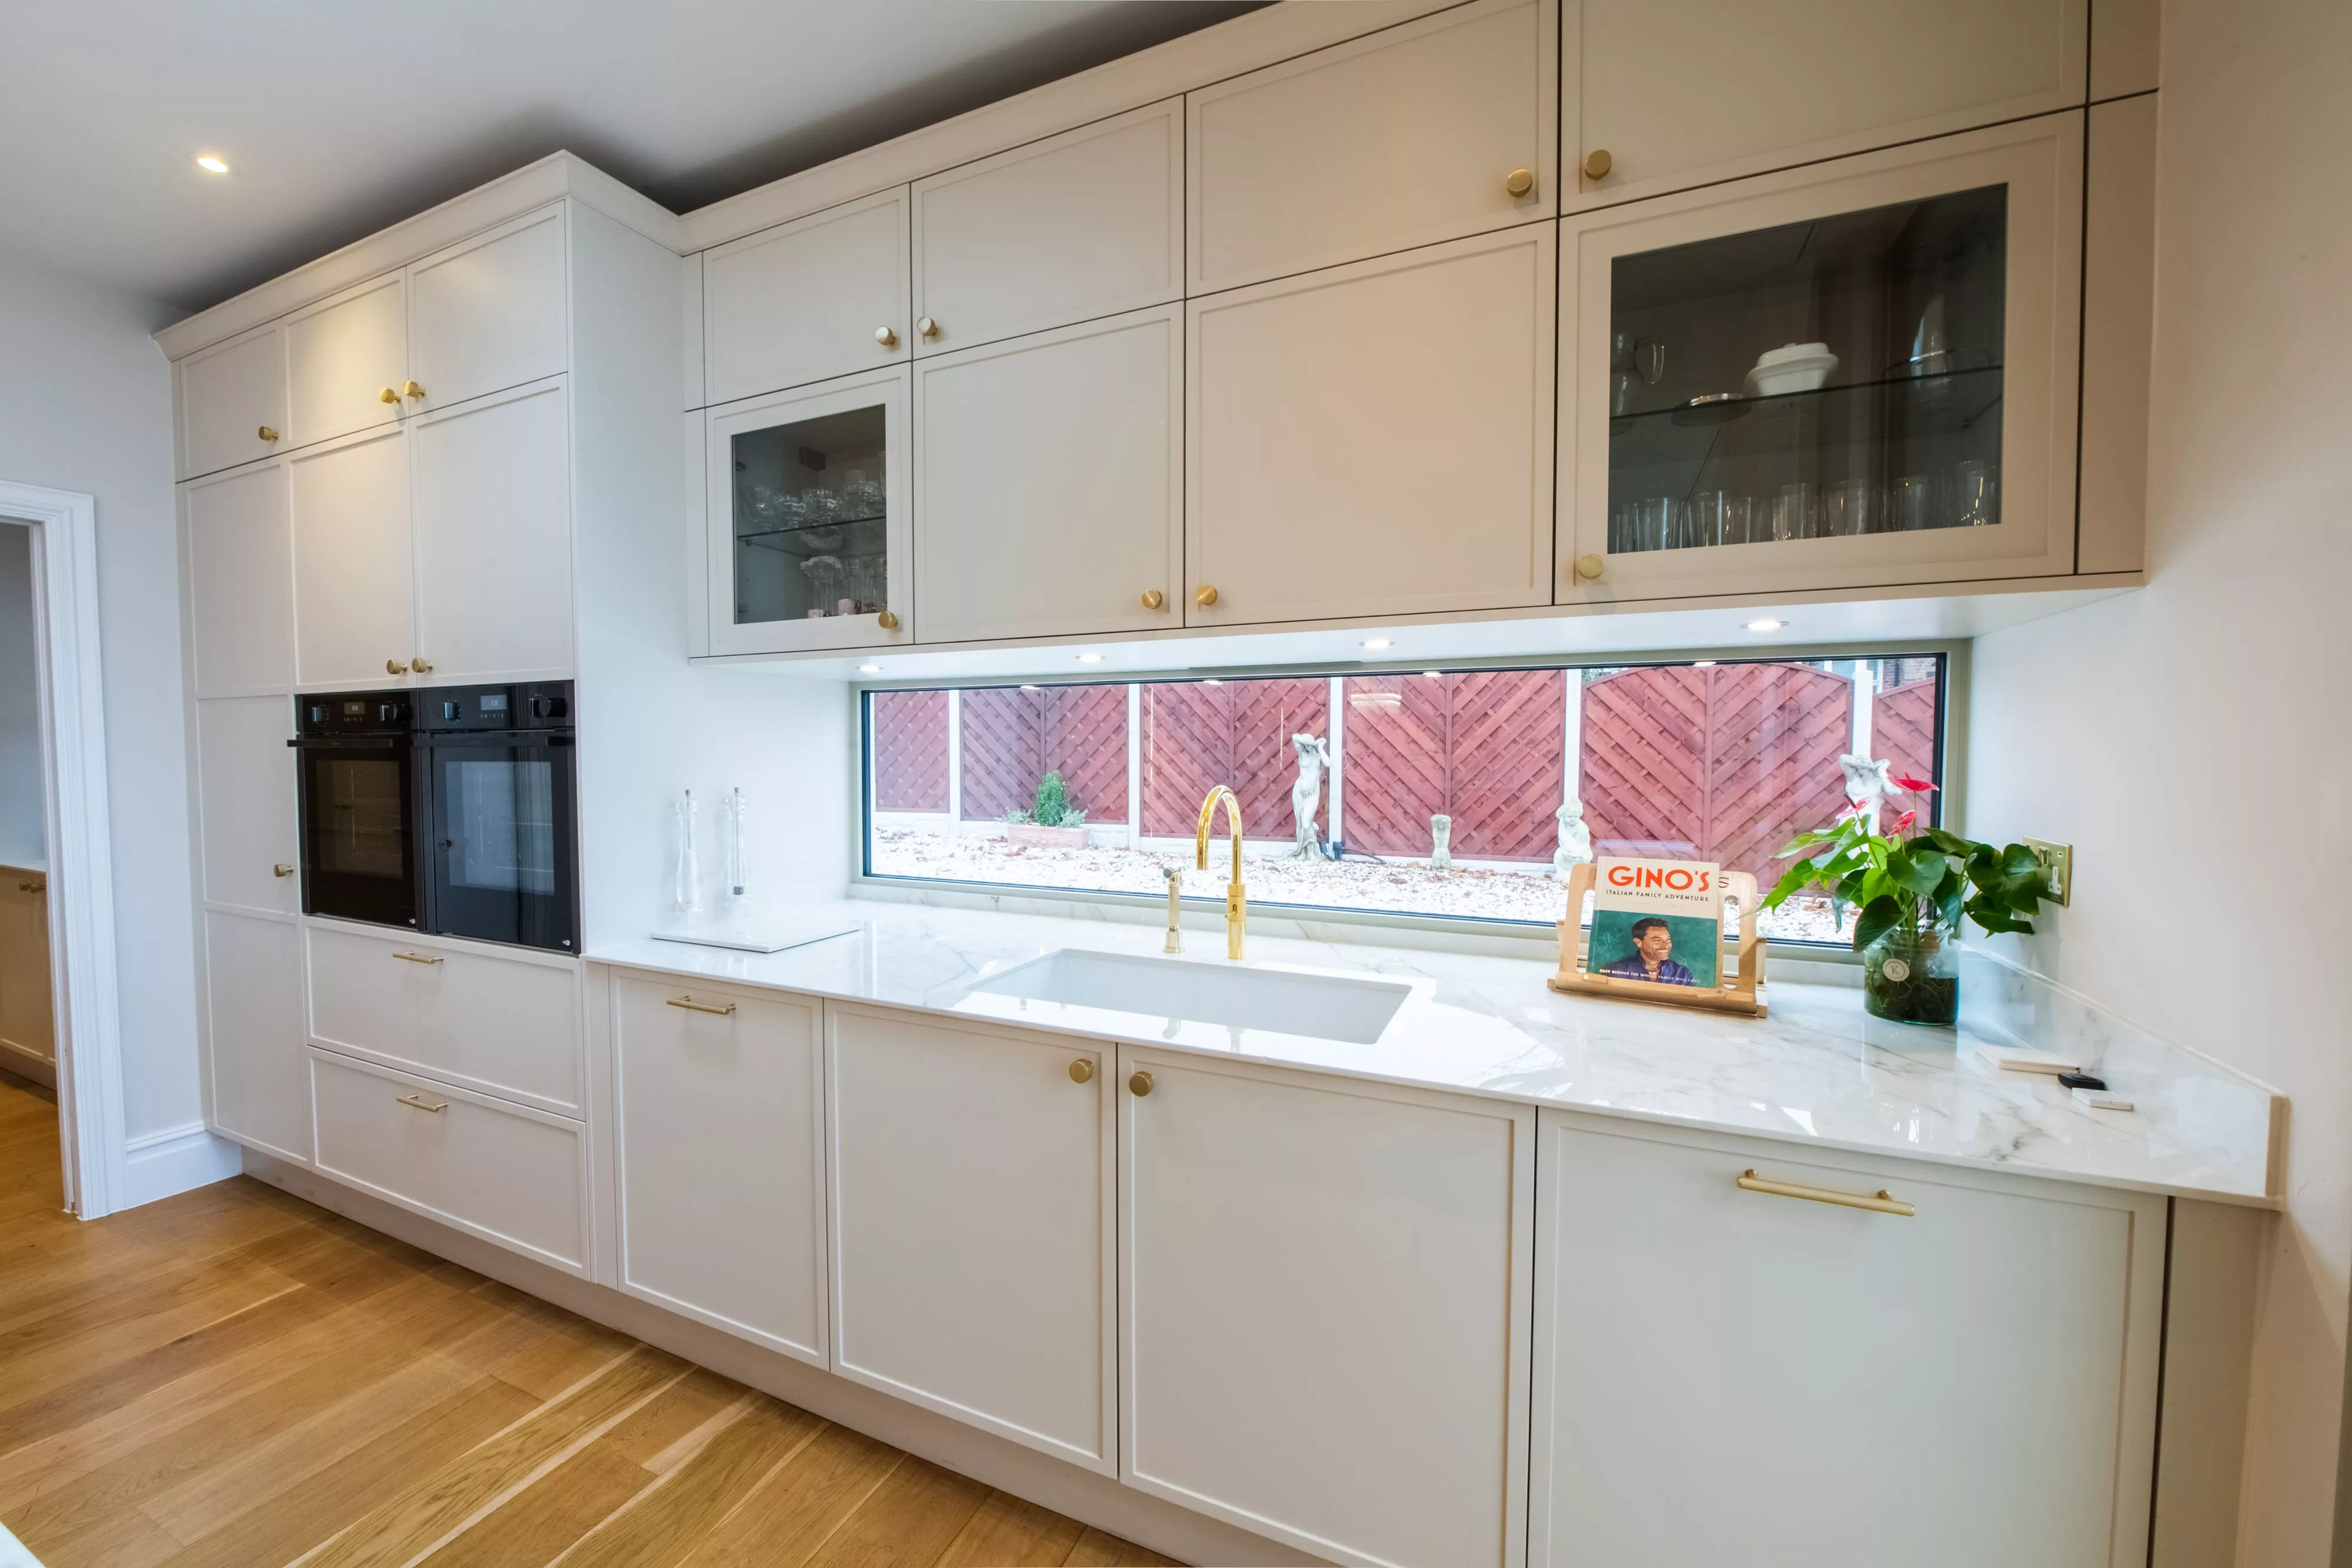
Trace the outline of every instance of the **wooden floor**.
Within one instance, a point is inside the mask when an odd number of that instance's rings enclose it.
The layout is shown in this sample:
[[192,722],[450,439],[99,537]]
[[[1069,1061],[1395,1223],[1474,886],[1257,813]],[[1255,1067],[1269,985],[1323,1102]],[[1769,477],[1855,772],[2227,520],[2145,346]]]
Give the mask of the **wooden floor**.
[[18,1081],[0,1076],[0,1518],[48,1568],[400,1564],[664,1568],[672,1565],[1150,1564],[1167,1560],[922,1461],[242,1177],[85,1225],[61,1213],[55,1103]]

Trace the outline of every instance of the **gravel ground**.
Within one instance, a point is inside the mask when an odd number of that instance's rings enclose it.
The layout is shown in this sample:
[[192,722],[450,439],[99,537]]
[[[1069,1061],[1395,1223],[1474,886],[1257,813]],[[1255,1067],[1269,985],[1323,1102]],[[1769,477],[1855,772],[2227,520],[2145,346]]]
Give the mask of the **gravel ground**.
[[[1251,856],[1246,862],[1246,881],[1252,903],[1298,904],[1555,924],[1564,912],[1564,894],[1543,866],[1524,871],[1459,868],[1440,871],[1416,861],[1303,861]],[[1122,848],[1052,849],[1017,846],[997,838],[961,837],[888,828],[877,831],[873,847],[874,874],[1066,889],[1164,894],[1164,866],[1181,866],[1186,896],[1223,899],[1227,878],[1220,859],[1206,872],[1192,869],[1189,858]],[[1844,943],[1850,936],[1852,912],[1842,927],[1833,923],[1826,898],[1800,898],[1761,916],[1762,931],[1773,939]]]

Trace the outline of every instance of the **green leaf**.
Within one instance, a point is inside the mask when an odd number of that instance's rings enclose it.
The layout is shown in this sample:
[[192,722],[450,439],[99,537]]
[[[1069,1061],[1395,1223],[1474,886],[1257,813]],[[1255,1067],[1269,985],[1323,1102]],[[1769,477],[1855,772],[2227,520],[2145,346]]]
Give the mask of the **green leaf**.
[[1899,901],[1890,896],[1882,896],[1873,900],[1863,908],[1857,919],[1853,948],[1858,952],[1903,923],[1905,912]]
[[1889,856],[1888,874],[1895,883],[1911,892],[1922,895],[1931,894],[1941,883],[1948,868],[1948,862],[1943,855],[1930,851],[1925,853],[1906,850],[1899,850]]

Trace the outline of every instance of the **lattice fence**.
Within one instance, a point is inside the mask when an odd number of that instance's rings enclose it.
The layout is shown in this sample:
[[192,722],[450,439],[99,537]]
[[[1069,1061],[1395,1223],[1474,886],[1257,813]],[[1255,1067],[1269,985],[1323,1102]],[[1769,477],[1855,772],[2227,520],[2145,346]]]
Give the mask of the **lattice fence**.
[[1872,714],[1873,755],[1891,761],[1893,775],[1922,779],[1940,784],[1936,750],[1936,681],[1930,678],[1894,686],[1875,696]]
[[943,691],[896,691],[874,693],[872,730],[875,805],[880,810],[944,812],[949,809],[949,695]]
[[[1328,682],[1304,677],[1222,683],[1169,683],[1145,685],[1141,693],[1142,830],[1149,836],[1185,836],[1194,832],[1200,803],[1213,784],[1228,782],[1243,802],[1245,836],[1286,839],[1294,832],[1289,792],[1297,774],[1293,734],[1328,735]],[[1318,832],[1328,833],[1328,789],[1317,812]]]
[[1039,779],[1049,769],[1062,772],[1071,802],[1086,810],[1088,823],[1125,823],[1128,801],[1127,694],[1124,685],[1047,687],[1033,691],[1013,687],[967,690],[962,695],[961,814],[965,821],[989,821],[1032,806]]
[[1556,670],[1348,678],[1342,685],[1348,721],[1344,750],[1344,837],[1350,847],[1389,855],[1426,856],[1432,846],[1430,817],[1440,811],[1454,817],[1451,850],[1462,858],[1549,861],[1558,840],[1553,815],[1561,800],[1566,675]]

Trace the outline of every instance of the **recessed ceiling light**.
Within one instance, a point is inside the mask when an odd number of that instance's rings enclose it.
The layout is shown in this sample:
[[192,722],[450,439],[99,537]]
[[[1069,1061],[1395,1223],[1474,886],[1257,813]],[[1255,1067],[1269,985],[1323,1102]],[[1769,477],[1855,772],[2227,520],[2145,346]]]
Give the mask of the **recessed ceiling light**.
[[879,674],[882,667],[875,664],[863,664],[857,666],[858,673],[868,674]]
[[1087,652],[1077,654],[1078,663],[1087,664],[1097,664],[1102,662],[1103,655],[1098,653],[1091,652]]
[[1745,630],[1753,632],[1770,632],[1784,629],[1789,623],[1783,620],[1772,618],[1763,618],[1745,622]]
[[1386,638],[1371,638],[1363,641],[1360,645],[1367,650],[1379,651],[1389,649],[1393,645],[1392,640]]
[[232,172],[232,167],[226,160],[214,153],[205,153],[195,156],[194,162],[201,170],[215,175],[226,175]]

